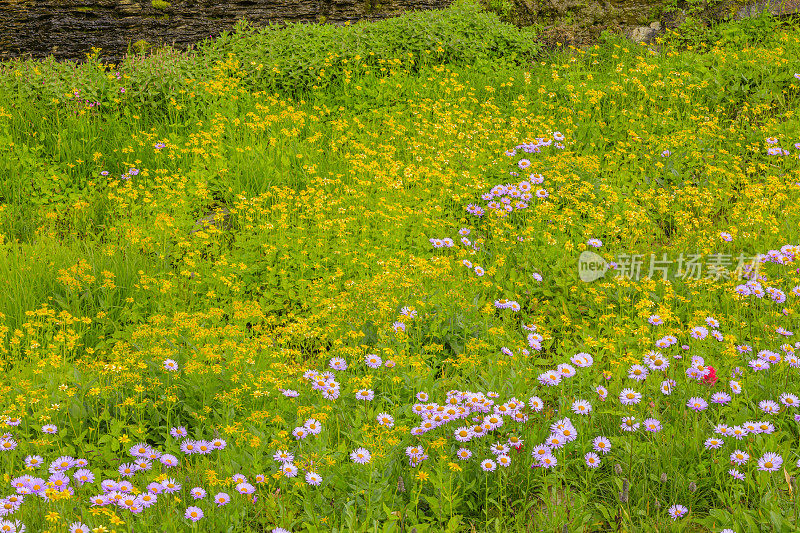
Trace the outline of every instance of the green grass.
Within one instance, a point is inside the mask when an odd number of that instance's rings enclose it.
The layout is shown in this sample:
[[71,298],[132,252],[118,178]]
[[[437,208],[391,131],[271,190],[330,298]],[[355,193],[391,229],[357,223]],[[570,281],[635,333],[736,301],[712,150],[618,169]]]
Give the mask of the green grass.
[[[0,453],[6,483],[26,472],[46,479],[45,469],[25,469],[27,455],[85,457],[97,480],[46,501],[30,495],[13,515],[33,531],[65,531],[75,522],[118,531],[433,531],[797,531],[798,424],[787,394],[799,391],[792,339],[798,328],[797,264],[764,264],[762,287],[784,291],[759,298],[736,295],[742,280],[676,277],[677,258],[699,253],[705,274],[716,260],[735,278],[737,260],[798,242],[798,117],[800,31],[790,22],[766,18],[674,33],[650,49],[607,34],[596,47],[542,50],[531,30],[519,30],[468,3],[444,11],[413,14],[372,24],[255,29],[247,24],[187,52],[164,49],[106,66],[94,52],[83,64],[13,60],[0,66],[0,363],[7,372],[0,384],[0,414],[22,420],[6,427],[17,447]],[[422,421],[413,406],[446,400],[452,390],[497,395],[496,406],[539,396],[545,409],[524,408],[528,422],[506,421],[490,435],[461,444],[453,436],[463,420],[414,436]],[[116,479],[132,445],[141,442],[179,458],[178,468],[155,465],[129,479],[140,492],[161,475],[176,479],[183,487],[137,515],[118,507],[90,507],[102,479]],[[578,278],[578,257],[588,249],[619,263],[621,254],[640,254],[643,276],[637,280],[607,276],[588,284]],[[578,436],[557,453],[556,469],[532,468],[531,451],[567,416]],[[716,425],[771,421],[775,431],[725,440],[720,450],[705,449]],[[530,185],[532,198],[505,215],[489,207],[500,184]],[[184,454],[170,429],[182,425],[195,440],[223,438],[227,446],[208,455]],[[479,462],[493,456],[489,446],[514,437],[524,442],[507,467],[485,474]],[[349,366],[334,373],[341,395],[325,400],[308,371],[324,372],[336,356]],[[626,375],[651,349],[661,351],[670,365],[638,383]],[[596,470],[583,461],[597,436],[608,436],[613,447]],[[715,385],[685,377],[693,355],[715,368]],[[577,374],[552,387],[541,384],[542,374],[572,360]],[[752,455],[741,482],[731,479],[729,455],[737,447]],[[621,430],[623,416],[661,421],[661,432]],[[294,453],[299,477],[284,476],[272,456],[278,449]],[[782,354],[783,362],[756,373],[749,364],[762,349]],[[670,279],[648,278],[650,256],[673,259]],[[712,393],[731,392],[730,377],[738,366],[743,391],[726,404],[711,403]],[[298,441],[291,433],[311,417],[323,425],[322,433]],[[781,471],[761,472],[755,463],[768,451],[782,455]],[[258,499],[237,493],[234,474],[246,475]],[[643,394],[642,402],[624,407],[618,397],[625,387]],[[361,446],[372,453],[370,464],[357,465],[349,455]],[[206,516],[194,525],[184,517],[186,507],[197,504]],[[422,445],[428,457],[410,465],[406,448]],[[709,400],[710,408],[697,413],[685,405],[692,396]],[[554,141],[535,154],[520,147],[538,138]],[[783,400],[779,414],[765,414],[758,402]],[[685,504],[688,515],[673,522],[666,509]],[[589,417],[573,412],[576,400],[591,402]],[[393,363],[376,369],[366,364],[371,354]],[[223,491],[233,498],[220,508],[209,499]],[[312,471],[323,477],[320,486],[309,485],[304,476]],[[677,382],[670,396],[659,391],[666,378]],[[394,417],[393,428],[376,422],[382,412]],[[593,365],[581,368],[578,353],[592,354]],[[207,499],[192,500],[193,486],[208,491]],[[690,334],[703,324],[710,331],[704,340]],[[461,446],[473,452],[469,462],[456,457]],[[357,399],[361,390],[374,391],[373,401]],[[55,436],[41,431],[47,423],[59,427]],[[659,347],[672,334],[678,344]],[[790,155],[769,155],[778,146]]]

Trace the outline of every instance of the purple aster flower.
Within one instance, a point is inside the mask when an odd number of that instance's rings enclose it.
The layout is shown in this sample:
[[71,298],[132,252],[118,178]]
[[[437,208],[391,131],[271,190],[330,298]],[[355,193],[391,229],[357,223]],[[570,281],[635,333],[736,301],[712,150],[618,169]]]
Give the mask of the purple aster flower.
[[185,513],[185,517],[193,522],[196,522],[201,519],[204,515],[202,509],[196,506],[191,506],[186,509]]
[[776,471],[782,466],[783,460],[781,456],[772,452],[768,452],[763,455],[758,461],[758,470],[772,472]]
[[605,401],[608,395],[608,392],[606,388],[600,385],[598,385],[595,390],[596,390],[601,401]]
[[537,379],[544,385],[553,386],[558,385],[561,381],[561,375],[557,372],[553,370],[549,370],[539,375]]
[[633,379],[639,381],[644,381],[647,377],[650,371],[645,367],[639,364],[635,364],[630,367],[628,374],[628,378]]
[[584,400],[577,400],[572,403],[571,410],[577,414],[587,415],[590,414],[592,410],[592,406],[588,401]]
[[118,468],[119,475],[123,477],[131,477],[136,473],[137,469],[135,465],[131,463],[122,463]]
[[[236,491],[243,495],[248,495],[254,493],[256,489],[251,483],[243,482],[236,485]],[[288,463],[284,465],[285,469]],[[293,476],[287,476],[290,477],[295,477]]]
[[367,449],[363,448],[358,448],[350,454],[351,459],[356,463],[361,464],[366,464],[370,462],[371,458],[371,453]]
[[38,455],[28,455],[25,459],[25,463],[26,467],[31,469],[40,467],[43,463],[43,458]]
[[708,407],[708,403],[704,399],[697,397],[693,397],[688,400],[686,406],[696,411],[703,411]]
[[737,465],[741,465],[745,464],[749,460],[750,456],[749,454],[738,449],[731,453],[730,457],[730,461]]
[[620,402],[624,405],[631,405],[638,404],[642,398],[641,394],[631,389],[627,388],[621,391],[619,396]]
[[592,469],[597,468],[601,465],[601,461],[599,457],[596,453],[592,452],[587,452],[584,457],[587,466]]
[[374,399],[374,392],[370,389],[361,389],[356,392],[356,399],[367,401],[370,401]]
[[322,477],[317,473],[312,471],[308,471],[305,476],[306,481],[309,485],[316,486],[320,485],[322,481]]
[[555,468],[557,466],[558,462],[557,458],[553,455],[550,455],[539,458],[539,465],[544,468],[549,469]]
[[676,384],[675,380],[669,379],[661,382],[660,389],[663,395],[670,395]]
[[464,448],[459,448],[461,449],[457,450],[456,455],[460,460],[467,460],[472,456],[472,452],[468,449]]
[[382,365],[383,361],[378,355],[374,354],[368,354],[365,358],[365,364],[370,368],[374,369],[378,368]]
[[668,509],[668,513],[673,520],[676,520],[684,516],[688,511],[688,510],[685,506],[678,504],[672,506]]
[[739,480],[743,480],[745,479],[745,475],[736,469],[734,468],[735,469],[730,469],[728,472],[733,478]]
[[169,494],[177,492],[181,490],[181,485],[177,483],[173,478],[169,478],[161,482],[163,488],[163,492]]
[[656,419],[652,418],[648,418],[643,421],[645,426],[645,430],[649,432],[657,432],[661,430],[662,426],[661,422]]
[[718,404],[728,404],[731,400],[731,396],[724,392],[716,392],[711,397],[711,402]]
[[178,466],[179,462],[177,458],[173,455],[169,454],[164,454],[158,459],[162,464],[168,467],[174,467]]
[[73,474],[73,478],[75,479],[79,486],[88,483],[93,483],[95,480],[95,475],[91,470],[87,469],[79,469]]
[[623,431],[633,432],[637,430],[640,424],[635,421],[635,417],[624,417],[620,426]]
[[779,398],[780,402],[784,404],[786,407],[797,408],[800,404],[800,400],[797,395],[789,393],[784,393]]
[[768,414],[776,414],[780,412],[780,405],[772,400],[762,400],[759,404],[759,408],[764,412]]
[[496,469],[497,465],[496,464],[493,460],[489,459],[486,459],[481,462],[481,467],[484,472],[492,472]]
[[726,436],[730,436],[736,438],[737,440],[741,440],[746,437],[749,432],[747,429],[741,426],[733,426],[726,432]]
[[48,483],[52,484],[54,489],[61,491],[66,489],[70,482],[70,478],[60,471],[51,475],[48,480]]

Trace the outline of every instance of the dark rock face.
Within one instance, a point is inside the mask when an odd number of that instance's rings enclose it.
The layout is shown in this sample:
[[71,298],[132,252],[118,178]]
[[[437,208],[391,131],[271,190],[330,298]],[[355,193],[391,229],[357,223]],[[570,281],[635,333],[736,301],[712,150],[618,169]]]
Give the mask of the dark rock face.
[[513,0],[515,4],[515,15],[518,23],[522,26],[537,23],[545,27],[539,39],[547,46],[552,46],[556,43],[578,45],[593,43],[604,29],[627,31],[640,25],[649,24],[658,18],[669,0]]
[[666,0],[519,0],[517,4],[522,18],[538,21],[554,21],[562,19],[568,19],[585,26],[615,24],[626,26],[651,22],[654,15],[658,15],[661,8],[669,2]]
[[232,28],[237,20],[245,18],[255,25],[288,22],[318,22],[343,23],[348,21],[373,20],[399,15],[406,11],[445,8],[452,0],[190,0],[16,0],[0,0],[0,60],[22,56],[42,58],[51,54],[57,59],[82,59],[94,46],[102,49],[101,57],[118,61],[128,49],[129,44],[144,41],[150,45],[165,43],[181,48]]

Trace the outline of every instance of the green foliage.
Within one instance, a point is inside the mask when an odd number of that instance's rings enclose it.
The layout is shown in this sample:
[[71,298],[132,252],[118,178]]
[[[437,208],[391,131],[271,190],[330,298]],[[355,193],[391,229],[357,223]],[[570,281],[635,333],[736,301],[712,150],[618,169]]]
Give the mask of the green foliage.
[[[530,59],[539,50],[530,33],[500,21],[494,13],[485,12],[476,4],[464,2],[440,11],[420,11],[372,23],[340,26],[305,24],[291,24],[286,27],[273,26],[258,30],[245,22],[239,23],[233,33],[223,33],[219,38],[200,47],[207,60],[222,61],[231,54],[243,64],[246,85],[258,90],[302,92],[316,85],[324,85],[346,78],[353,69],[380,70],[386,61],[398,58],[416,71],[425,65],[438,64],[466,65],[480,60],[489,61],[503,58],[523,62]],[[325,58],[335,58],[336,65],[326,67]],[[322,80],[317,78],[323,67],[326,74]]]
[[[767,61],[746,65],[733,61],[716,61],[713,55],[697,55],[685,66],[690,69],[698,68],[702,70],[701,78],[713,88],[707,95],[709,105],[713,107],[721,106],[729,116],[736,116],[745,102],[773,105],[783,105],[787,97],[797,91],[792,73]],[[686,49],[699,50],[745,49],[751,47],[761,47],[782,46],[780,39],[793,24],[791,20],[779,19],[766,10],[756,17],[724,22],[708,23],[697,17],[689,16],[682,26],[673,32],[668,32],[660,41],[667,52]]]
[[[789,475],[796,475],[798,426],[788,405],[768,416],[757,403],[797,389],[797,373],[784,362],[765,372],[751,372],[738,344],[796,353],[776,325],[797,331],[797,265],[764,264],[766,284],[786,292],[786,302],[736,296],[734,279],[604,279],[588,284],[577,279],[577,257],[591,237],[605,242],[595,250],[609,260],[617,253],[761,252],[800,239],[800,162],[766,150],[799,142],[800,31],[773,20],[730,23],[694,35],[652,50],[607,32],[596,47],[538,56],[528,34],[467,3],[448,10],[368,24],[255,29],[247,25],[187,53],[166,49],[128,56],[119,66],[103,65],[95,52],[82,64],[15,60],[0,67],[0,368],[0,414],[20,415],[24,423],[8,427],[19,447],[0,453],[4,474],[23,475],[26,455],[87,457],[98,479],[115,478],[131,444],[142,441],[180,457],[180,467],[162,470],[184,489],[136,515],[119,510],[124,527],[87,510],[98,483],[76,486],[69,502],[28,496],[18,514],[31,531],[63,529],[78,519],[107,530],[264,532],[279,526],[296,531],[642,531],[797,530],[800,496],[780,473],[759,472],[755,463],[766,450],[782,454]],[[524,409],[528,423],[507,420],[490,438],[454,442],[454,424],[421,436],[410,434],[418,391],[444,406],[450,390],[496,391],[495,405],[540,394],[545,410]],[[496,185],[524,180],[548,194],[506,214],[466,215]],[[531,468],[531,448],[545,440],[554,421],[567,416],[576,424],[579,439],[558,452],[558,469]],[[626,373],[663,335],[674,335],[689,348],[661,347],[671,365],[636,383]],[[716,425],[768,418],[776,431],[726,441],[724,450],[704,449]],[[350,367],[335,373],[342,397],[327,401],[303,375],[341,355]],[[697,414],[684,407],[689,397],[729,390],[728,378],[738,365],[745,393]],[[208,455],[184,455],[169,428],[185,424],[192,440],[224,436],[228,447]],[[512,437],[525,441],[508,466],[486,475],[479,466],[492,444]],[[584,350],[595,362],[554,388],[536,377]],[[298,467],[321,473],[320,487],[280,474],[272,453],[291,449]],[[715,365],[720,382],[713,387],[683,375],[691,355]],[[587,469],[583,456],[599,434],[608,435],[613,447],[597,470]],[[660,433],[621,431],[620,416],[657,417],[665,426]],[[744,483],[730,480],[728,454],[738,445],[752,454]],[[224,508],[187,494],[192,485],[229,493],[234,499]],[[691,338],[686,329],[718,318],[724,340]],[[320,418],[324,432],[301,441],[290,435],[310,417]],[[243,473],[256,485],[257,500],[238,495],[230,476]],[[142,492],[163,467],[156,462],[130,479]],[[628,385],[643,393],[643,402],[623,407],[616,397]],[[370,465],[355,465],[348,454],[361,445],[375,451]],[[422,443],[430,457],[413,468],[404,450]],[[207,514],[197,525],[183,519],[184,507],[197,503]],[[563,141],[527,153],[519,144],[537,138]],[[686,518],[673,522],[665,510],[676,502],[691,508]],[[574,413],[571,403],[580,397],[594,406],[589,417]],[[372,369],[363,363],[366,354],[382,354],[385,365]],[[381,411],[396,417],[394,429],[375,425]],[[669,376],[681,384],[667,397],[658,387]],[[454,456],[462,444],[476,455],[467,462]],[[372,403],[355,398],[357,389],[375,390]],[[39,429],[50,421],[61,429],[51,437]],[[454,246],[432,247],[432,240],[447,236]],[[608,400],[598,400],[598,384],[610,388]],[[178,362],[175,373],[164,368],[167,357]],[[502,298],[519,306],[500,309]],[[47,523],[54,509],[62,522]]]
[[513,22],[513,17],[515,6],[512,0],[486,0],[484,5],[487,10],[494,13],[502,20],[509,23]]
[[756,16],[739,20],[709,21],[700,14],[696,13],[688,13],[683,23],[675,30],[669,32],[661,39],[665,45],[675,47],[739,47],[765,45],[776,40],[784,30],[794,24],[791,20],[775,17],[770,11],[765,9]]
[[143,39],[137,41],[130,44],[129,49],[129,54],[132,51],[137,54],[145,54],[153,46],[149,42]]

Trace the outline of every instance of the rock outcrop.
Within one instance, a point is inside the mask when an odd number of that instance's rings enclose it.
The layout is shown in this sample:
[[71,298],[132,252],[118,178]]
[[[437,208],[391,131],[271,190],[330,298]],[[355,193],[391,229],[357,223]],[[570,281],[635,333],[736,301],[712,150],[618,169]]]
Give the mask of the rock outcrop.
[[514,17],[520,25],[539,24],[546,28],[541,37],[546,45],[558,42],[564,44],[586,44],[597,38],[602,30],[609,29],[621,32],[635,42],[651,43],[664,30],[677,28],[686,20],[688,11],[695,17],[707,23],[727,19],[742,19],[757,16],[766,11],[776,16],[786,16],[800,13],[800,0],[729,0],[709,1],[704,9],[688,8],[686,0],[678,0],[676,8],[673,2],[663,0],[508,0],[514,3]]

